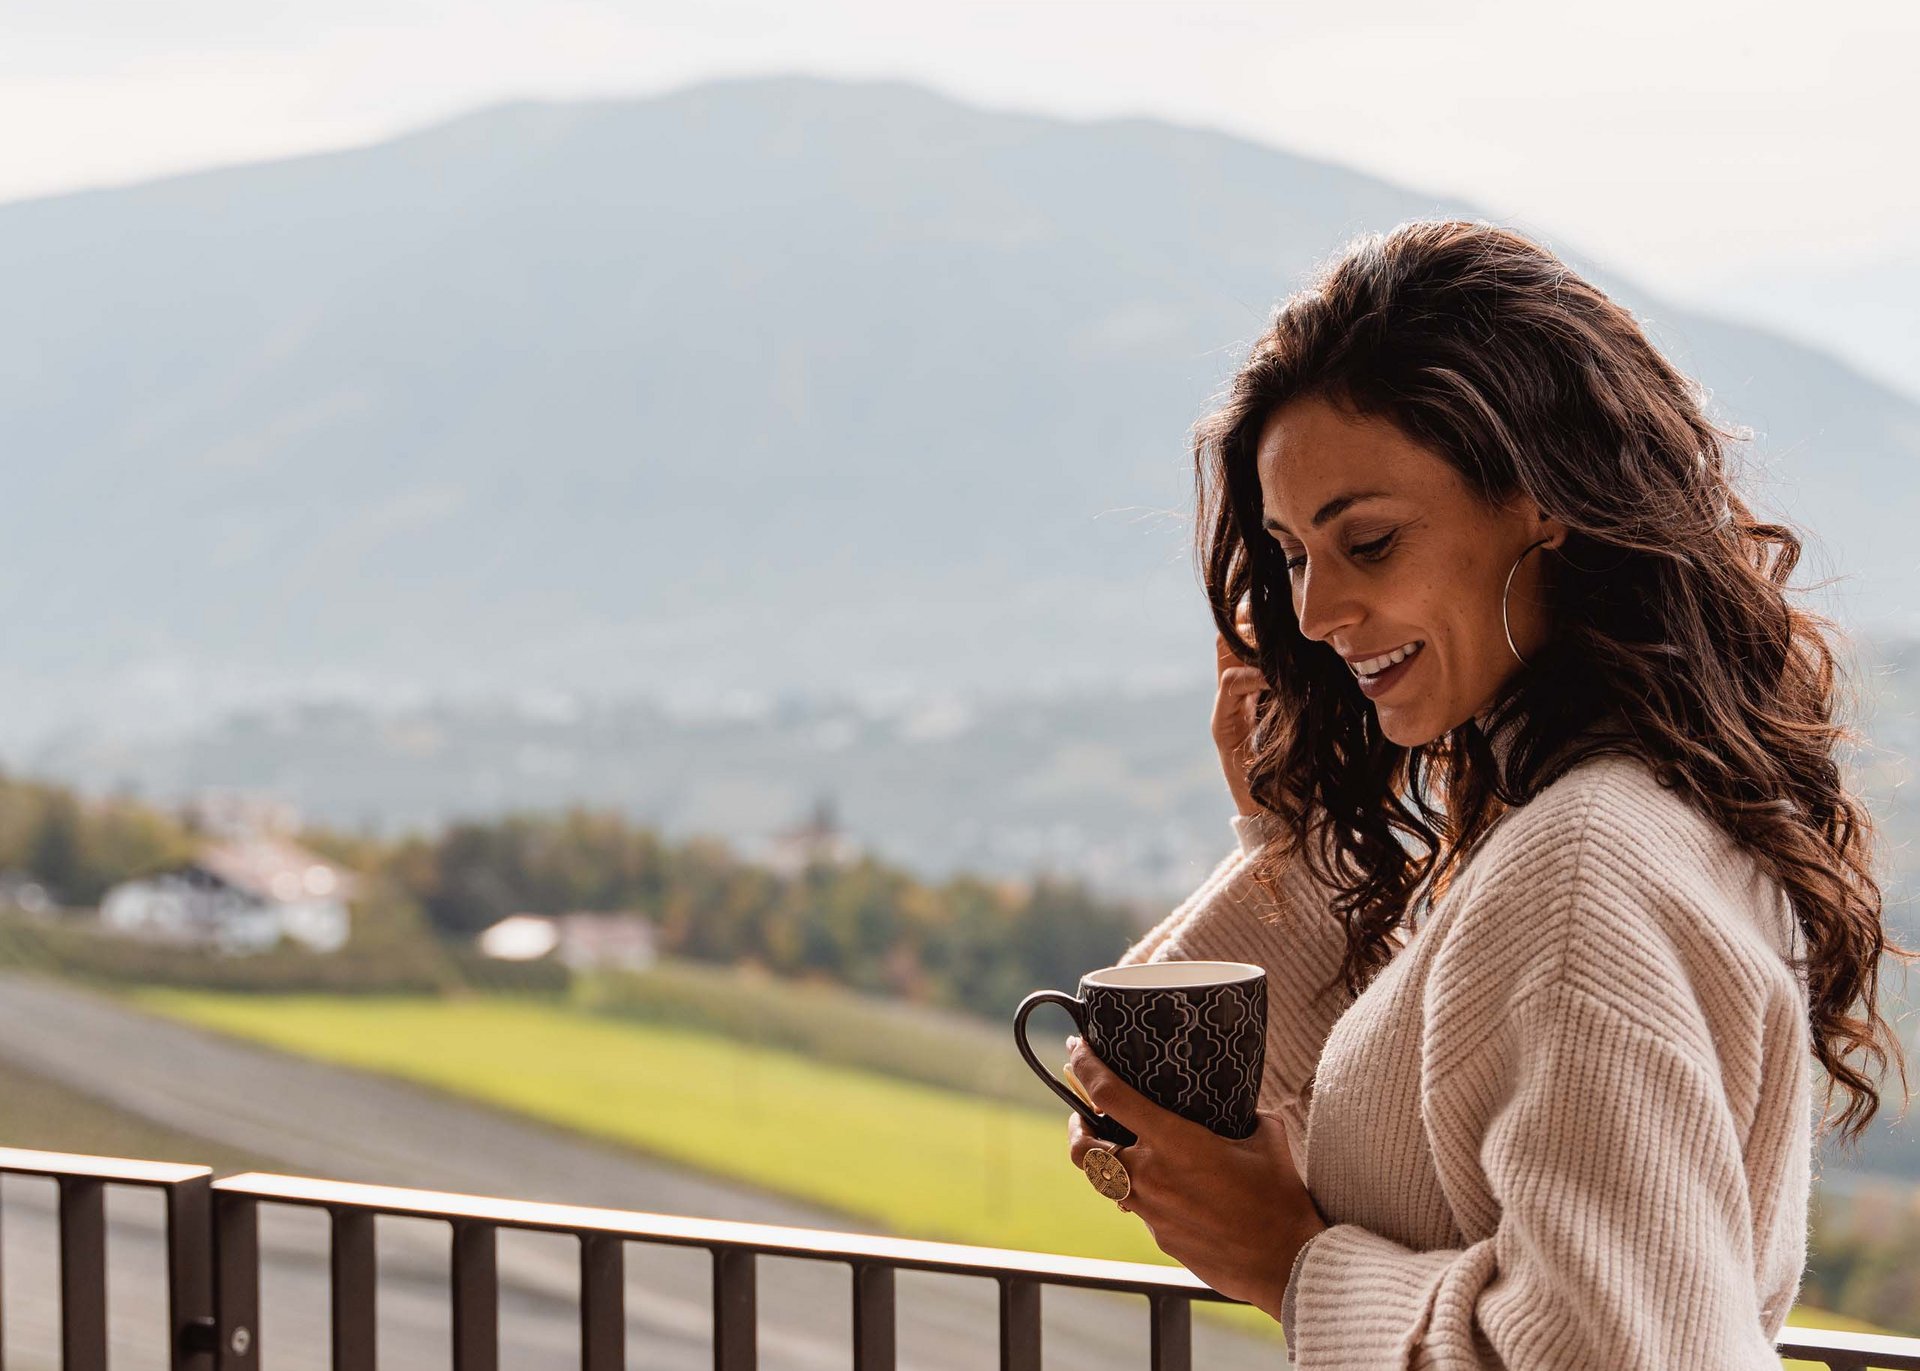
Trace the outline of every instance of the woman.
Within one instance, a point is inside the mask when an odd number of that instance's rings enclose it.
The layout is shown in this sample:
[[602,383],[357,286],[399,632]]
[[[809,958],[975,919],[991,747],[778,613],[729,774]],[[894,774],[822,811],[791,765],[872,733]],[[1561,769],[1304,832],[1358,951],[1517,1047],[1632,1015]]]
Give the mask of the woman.
[[[1232,959],[1268,968],[1270,1027],[1259,1131],[1234,1143],[1155,1108],[1074,1042],[1070,1066],[1096,1103],[1140,1136],[1117,1156],[1131,1178],[1126,1200],[1163,1249],[1212,1285],[1279,1318],[1301,1368],[1777,1368],[1773,1347],[1804,1268],[1812,1130],[1809,1056],[1847,1101],[1837,1123],[1854,1140],[1878,1107],[1875,1078],[1900,1051],[1876,1003],[1883,935],[1865,811],[1841,784],[1829,631],[1784,593],[1800,544],[1788,529],[1756,521],[1729,484],[1722,443],[1695,390],[1649,343],[1630,315],[1536,244],[1483,223],[1421,222],[1357,242],[1311,289],[1285,303],[1195,441],[1205,584],[1221,635],[1214,733],[1235,799],[1240,848],[1126,959]],[[1070,1148],[1077,1165],[1099,1141],[1075,1119]]]

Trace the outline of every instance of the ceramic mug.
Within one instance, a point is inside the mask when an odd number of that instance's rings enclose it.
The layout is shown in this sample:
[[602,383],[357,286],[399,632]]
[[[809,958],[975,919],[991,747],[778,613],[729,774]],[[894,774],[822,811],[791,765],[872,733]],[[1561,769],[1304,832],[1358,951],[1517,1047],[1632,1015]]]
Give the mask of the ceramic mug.
[[1026,1063],[1050,1089],[1086,1120],[1097,1136],[1124,1147],[1138,1140],[1123,1124],[1092,1109],[1040,1062],[1027,1039],[1026,1021],[1033,1010],[1049,1002],[1063,1007],[1094,1054],[1132,1087],[1156,1103],[1231,1139],[1252,1135],[1264,1060],[1267,1004],[1265,970],[1252,964],[1210,961],[1167,961],[1103,968],[1081,977],[1078,997],[1051,990],[1034,991],[1018,1007],[1013,1022],[1015,1041]]

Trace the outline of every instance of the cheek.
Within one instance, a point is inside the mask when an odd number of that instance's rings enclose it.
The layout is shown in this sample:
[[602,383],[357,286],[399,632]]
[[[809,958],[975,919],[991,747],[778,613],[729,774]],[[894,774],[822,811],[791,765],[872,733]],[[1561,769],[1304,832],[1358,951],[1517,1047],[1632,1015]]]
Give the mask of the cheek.
[[1423,594],[1434,625],[1444,631],[1457,650],[1471,657],[1491,625],[1493,637],[1500,638],[1500,588],[1506,565],[1495,566],[1484,541],[1472,540],[1453,547],[1434,565],[1427,566],[1428,576],[1423,576]]
[[1473,564],[1452,575],[1425,580],[1419,588],[1418,603],[1412,623],[1427,635],[1429,650],[1434,650],[1434,666],[1449,688],[1478,688],[1483,677],[1499,666],[1493,648],[1506,652],[1498,615],[1498,586],[1490,598],[1484,584],[1485,564]]
[[1470,567],[1454,586],[1444,608],[1451,672],[1463,686],[1484,687],[1490,677],[1498,676],[1507,665],[1508,649],[1500,615],[1500,568],[1490,568],[1483,560]]
[[1395,580],[1388,604],[1381,606],[1389,611],[1388,618],[1427,640],[1429,648],[1440,647],[1442,656],[1450,655],[1463,627],[1462,601],[1466,591],[1458,575],[1448,575],[1444,566],[1434,566],[1429,558],[1418,564],[1409,564]]

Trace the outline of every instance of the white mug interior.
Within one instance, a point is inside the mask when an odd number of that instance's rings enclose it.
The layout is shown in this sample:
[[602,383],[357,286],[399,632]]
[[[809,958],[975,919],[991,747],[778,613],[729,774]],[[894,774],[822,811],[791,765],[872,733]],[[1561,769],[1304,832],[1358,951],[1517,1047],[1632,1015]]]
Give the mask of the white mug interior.
[[1167,961],[1110,967],[1087,973],[1081,980],[1084,987],[1149,989],[1192,987],[1241,983],[1262,976],[1263,968],[1251,964],[1221,961]]

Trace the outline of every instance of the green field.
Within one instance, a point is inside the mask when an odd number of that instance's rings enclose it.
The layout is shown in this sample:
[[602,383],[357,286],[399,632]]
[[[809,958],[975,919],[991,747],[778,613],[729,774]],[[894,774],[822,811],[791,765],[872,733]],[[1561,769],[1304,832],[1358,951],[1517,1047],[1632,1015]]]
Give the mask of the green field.
[[[604,1016],[702,1031],[760,1046],[790,1051],[813,1060],[1032,1108],[1053,1109],[1054,1101],[1012,1050],[1007,1022],[855,992],[835,985],[798,983],[749,970],[680,960],[663,960],[644,972],[595,972],[576,977],[570,1002]],[[1033,1021],[1036,1040],[1049,1029],[1064,1034],[1069,1024],[1063,1012],[1052,1008]]]
[[[315,1058],[399,1077],[856,1216],[903,1235],[1077,1255],[1166,1263],[1142,1225],[1093,1193],[1066,1157],[1065,1111],[1027,1108],[807,1059],[794,1053],[682,1028],[612,1019],[560,1004],[493,998],[458,999],[272,996],[155,989],[137,992],[141,1004],[184,1020]],[[1867,1327],[1821,1310],[1795,1309],[1791,1321],[1804,1327]],[[1220,1311],[1246,1327],[1277,1336],[1277,1326],[1253,1310]]]
[[906,1235],[1120,1259],[1165,1261],[1139,1223],[1097,1196],[1068,1161],[1064,1108],[1045,1112],[814,1061],[796,1054],[681,1028],[609,1019],[561,1005],[483,997],[457,999],[270,996],[154,989],[137,993],[141,1004],[192,1022],[316,1058],[404,1078],[857,1216]]

